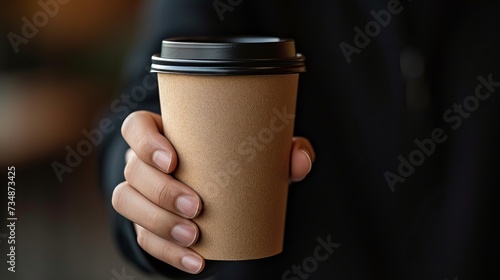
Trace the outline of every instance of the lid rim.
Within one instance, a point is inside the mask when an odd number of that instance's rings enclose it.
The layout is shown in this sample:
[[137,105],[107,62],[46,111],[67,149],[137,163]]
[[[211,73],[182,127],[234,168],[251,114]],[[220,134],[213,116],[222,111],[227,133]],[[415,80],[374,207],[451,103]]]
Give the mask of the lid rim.
[[166,72],[218,74],[234,74],[263,72],[265,74],[270,72],[277,73],[299,73],[305,71],[304,56],[295,50],[295,43],[293,39],[276,37],[238,36],[232,37],[175,37],[163,40],[161,52],[152,56],[152,72]]
[[287,68],[288,69],[278,68],[272,68],[274,67],[266,68],[259,67],[253,68],[237,68],[239,69],[231,68],[226,68],[212,69],[208,70],[205,68],[192,68],[176,67],[168,66],[164,68],[152,68],[151,71],[153,73],[170,74],[177,74],[200,75],[225,75],[229,74],[234,75],[274,75],[297,74],[305,72],[305,67]]
[[165,63],[175,63],[196,64],[196,63],[207,64],[211,63],[218,64],[223,64],[228,63],[226,64],[241,63],[251,63],[255,64],[262,63],[290,63],[294,62],[299,63],[304,63],[305,58],[301,53],[297,53],[295,57],[279,58],[272,58],[250,59],[241,59],[225,60],[219,59],[221,60],[213,59],[189,59],[167,58],[163,57],[158,54],[154,54],[152,57],[152,61],[160,64]]

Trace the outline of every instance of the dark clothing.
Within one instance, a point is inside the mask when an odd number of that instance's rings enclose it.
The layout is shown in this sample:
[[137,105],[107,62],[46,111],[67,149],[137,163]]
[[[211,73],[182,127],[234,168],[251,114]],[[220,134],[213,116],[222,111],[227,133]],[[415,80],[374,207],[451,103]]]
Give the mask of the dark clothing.
[[[142,83],[152,54],[158,52],[163,38],[190,35],[264,35],[294,38],[298,49],[306,58],[307,72],[300,76],[295,134],[309,138],[318,154],[312,170],[305,180],[290,187],[285,236],[284,252],[274,257],[251,261],[231,262],[208,262],[204,272],[197,276],[191,276],[153,258],[138,247],[131,223],[114,212],[113,224],[121,250],[127,258],[145,270],[161,274],[170,279],[406,279],[500,279],[499,230],[495,225],[499,215],[498,190],[500,107],[500,30],[500,1],[388,1],[277,0],[227,1],[158,0],[149,2],[135,53],[131,57],[126,78],[130,82],[125,94]],[[124,152],[127,147],[118,131],[107,138],[102,155],[103,186],[109,198],[114,187],[123,180]],[[132,110],[144,108],[158,112],[157,89],[153,89],[148,99]],[[220,2],[235,6],[220,17],[215,7]],[[114,114],[118,126],[123,120],[124,115]]]

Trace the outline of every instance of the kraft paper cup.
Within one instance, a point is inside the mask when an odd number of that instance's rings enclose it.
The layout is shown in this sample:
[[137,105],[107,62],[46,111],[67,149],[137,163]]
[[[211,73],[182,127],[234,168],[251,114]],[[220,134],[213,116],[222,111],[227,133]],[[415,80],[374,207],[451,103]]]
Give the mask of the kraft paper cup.
[[223,38],[192,37],[163,40],[162,53],[153,56],[152,71],[158,73],[159,90],[164,133],[173,145],[178,155],[178,165],[172,176],[193,188],[203,200],[203,212],[193,221],[200,227],[200,239],[191,248],[208,260],[243,260],[265,258],[282,252],[284,232],[291,148],[299,73],[305,70],[303,56],[295,52],[294,41],[290,39],[259,37],[227,37]]

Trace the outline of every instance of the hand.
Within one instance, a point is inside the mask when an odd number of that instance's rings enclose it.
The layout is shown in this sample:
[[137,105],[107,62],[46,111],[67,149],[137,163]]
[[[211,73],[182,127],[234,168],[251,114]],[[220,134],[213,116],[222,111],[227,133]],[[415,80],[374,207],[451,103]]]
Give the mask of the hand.
[[[175,150],[169,141],[163,135],[162,121],[160,115],[145,111],[133,112],[127,117],[122,126],[122,132],[123,136],[131,148],[126,153],[125,181],[118,185],[113,192],[112,201],[113,206],[121,215],[134,222],[139,246],[156,258],[188,273],[197,274],[204,268],[204,259],[189,247],[197,241],[199,234],[199,229],[191,219],[195,218],[200,212],[202,207],[201,199],[195,191],[188,186],[178,181],[169,174],[175,170],[178,159]],[[311,145],[307,139],[297,136],[293,141],[291,154],[290,181],[295,182],[302,180],[310,171],[315,155]]]

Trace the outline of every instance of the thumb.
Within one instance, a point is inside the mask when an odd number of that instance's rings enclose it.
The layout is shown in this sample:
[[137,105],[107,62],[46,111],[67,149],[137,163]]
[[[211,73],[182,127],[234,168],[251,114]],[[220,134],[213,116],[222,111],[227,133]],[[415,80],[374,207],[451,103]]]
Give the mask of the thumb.
[[312,165],[315,159],[315,153],[310,141],[303,137],[294,137],[292,144],[290,170],[290,178],[292,182],[297,182],[302,180],[305,178],[312,168]]

